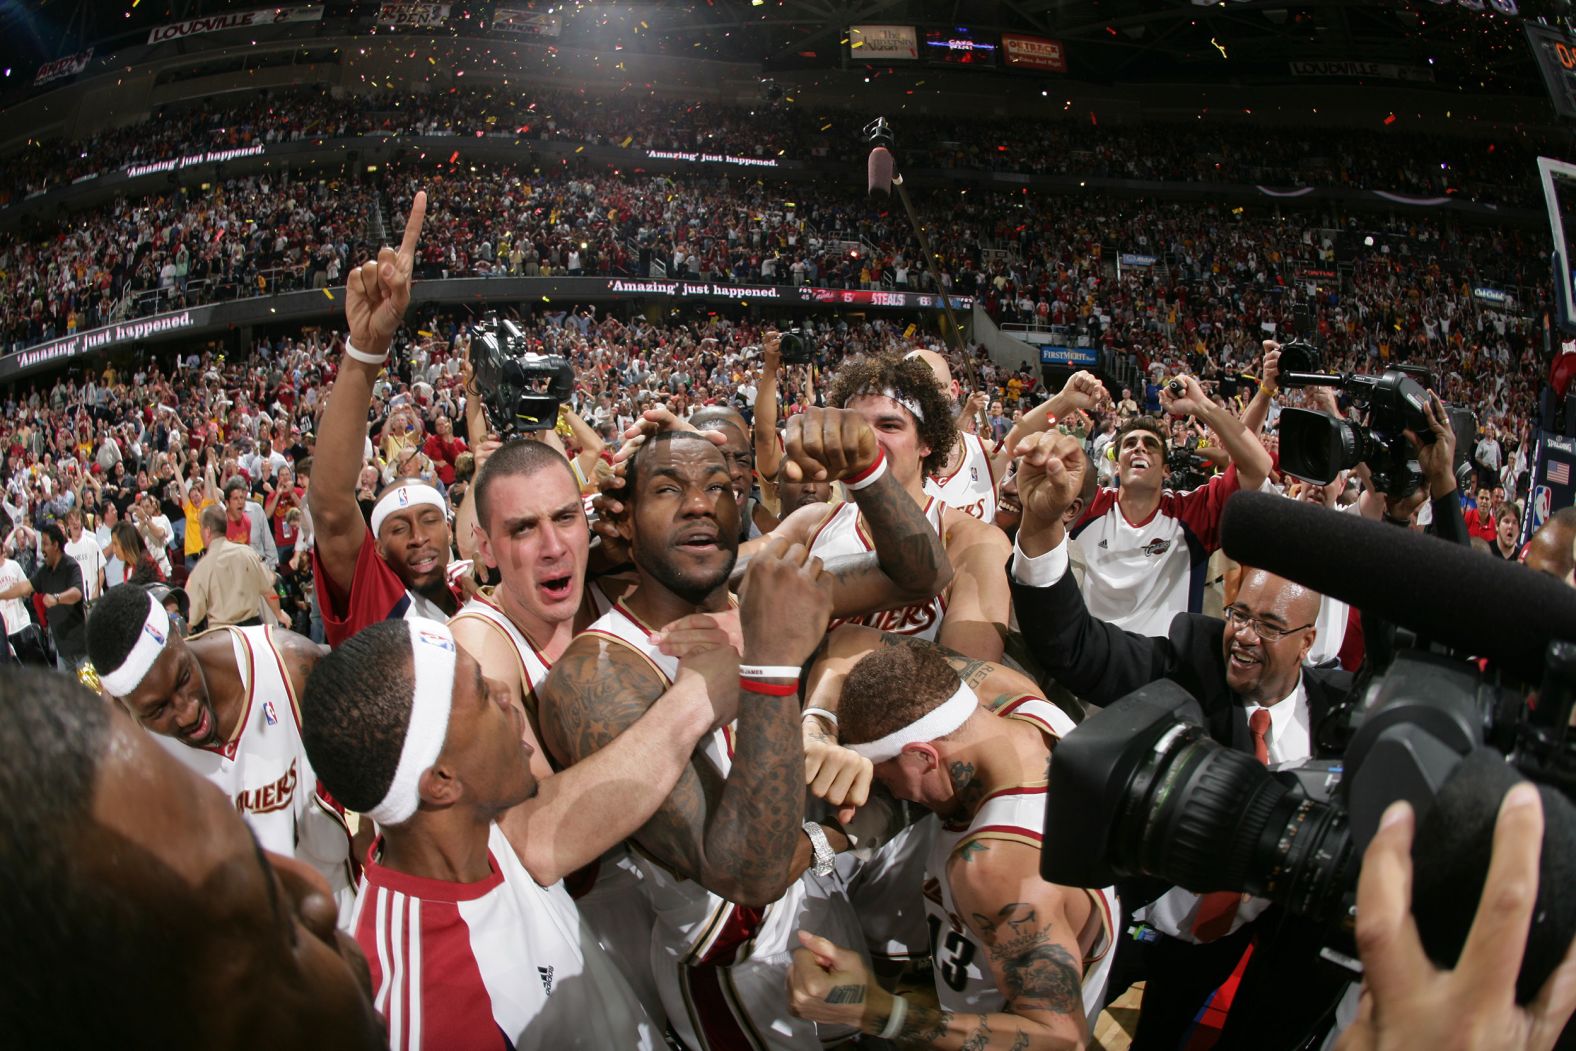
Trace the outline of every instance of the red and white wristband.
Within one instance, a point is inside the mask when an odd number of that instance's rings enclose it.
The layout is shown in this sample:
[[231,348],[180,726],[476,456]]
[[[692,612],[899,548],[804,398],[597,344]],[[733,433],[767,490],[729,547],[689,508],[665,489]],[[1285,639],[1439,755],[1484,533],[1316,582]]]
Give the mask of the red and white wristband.
[[748,692],[777,697],[798,696],[801,668],[797,666],[771,666],[740,664],[740,689]]
[[853,491],[863,490],[878,481],[887,472],[887,462],[883,451],[878,447],[876,459],[866,468],[854,475],[844,479],[843,483],[846,489]]

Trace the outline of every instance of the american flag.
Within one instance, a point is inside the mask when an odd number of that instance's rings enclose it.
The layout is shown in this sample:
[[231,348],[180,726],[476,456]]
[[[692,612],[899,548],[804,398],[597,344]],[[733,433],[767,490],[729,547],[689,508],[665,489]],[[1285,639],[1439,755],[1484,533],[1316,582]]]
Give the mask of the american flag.
[[1552,460],[1548,461],[1547,472],[1547,480],[1553,484],[1566,485],[1570,483],[1571,469],[1569,462]]

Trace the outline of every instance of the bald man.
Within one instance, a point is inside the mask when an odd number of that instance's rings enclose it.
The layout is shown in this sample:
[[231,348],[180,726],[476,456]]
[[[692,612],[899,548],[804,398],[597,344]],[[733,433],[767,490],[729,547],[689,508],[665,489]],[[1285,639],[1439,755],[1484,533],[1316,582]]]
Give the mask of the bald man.
[[[1147,684],[1169,678],[1186,688],[1199,702],[1210,737],[1271,766],[1300,762],[1317,754],[1316,727],[1352,685],[1348,673],[1311,667],[1304,662],[1317,637],[1319,593],[1251,566],[1223,619],[1181,612],[1172,619],[1166,636],[1150,637],[1124,631],[1091,615],[1070,572],[1064,512],[1080,492],[1089,462],[1076,438],[1049,432],[1029,438],[1016,476],[1023,513],[1010,569],[1013,597],[1026,642],[1047,673],[1084,700],[1106,706]],[[1131,980],[1148,979],[1134,1046],[1176,1046],[1209,994],[1232,973],[1254,931],[1283,922],[1263,901],[1235,895],[1197,895],[1174,887],[1135,916],[1156,934],[1149,943],[1124,938],[1113,973],[1111,996]],[[1307,963],[1317,958],[1317,935],[1287,921],[1265,948],[1256,951],[1226,1025],[1234,1040],[1219,1046],[1273,1048],[1312,1026],[1340,995],[1342,982]],[[1266,986],[1249,996],[1249,982]],[[1282,995],[1290,987],[1300,991],[1294,999]],[[1303,963],[1295,953],[1310,949]]]
[[1569,584],[1576,584],[1576,508],[1566,508],[1557,512],[1539,528],[1527,545],[1524,555],[1524,562],[1528,567],[1555,577]]

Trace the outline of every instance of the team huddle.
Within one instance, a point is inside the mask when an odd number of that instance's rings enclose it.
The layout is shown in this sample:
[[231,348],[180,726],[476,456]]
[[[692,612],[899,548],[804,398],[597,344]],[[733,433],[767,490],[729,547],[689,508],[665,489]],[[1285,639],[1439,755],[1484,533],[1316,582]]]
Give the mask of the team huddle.
[[[931,350],[850,360],[833,375],[825,404],[776,423],[768,390],[753,421],[719,406],[681,421],[655,410],[633,426],[588,515],[588,483],[557,446],[531,437],[485,443],[459,513],[420,479],[395,479],[366,519],[354,498],[372,393],[410,298],[412,262],[427,202],[418,194],[401,244],[349,273],[344,358],[321,422],[310,503],[317,538],[311,562],[331,651],[269,626],[219,628],[183,639],[162,602],[133,584],[111,588],[90,612],[87,646],[119,736],[140,723],[169,757],[224,793],[262,851],[295,874],[291,898],[337,974],[339,1045],[405,1048],[728,1048],[817,1049],[859,1032],[917,1047],[1082,1047],[1102,1005],[1122,911],[1114,890],[1052,886],[1039,878],[1050,754],[1075,723],[1007,653],[1015,587],[1035,585],[1032,562],[995,523],[999,509],[1071,529],[1080,520],[1119,547],[1124,513],[1053,425],[1109,401],[1096,378],[1081,373],[998,442],[958,431],[948,361]],[[1210,536],[1226,493],[1264,481],[1257,451],[1236,458],[1199,505],[1157,507],[1181,534]],[[1136,500],[1162,471],[1141,427],[1122,461],[1124,493]],[[1155,575],[1185,601],[1200,555],[1180,539]],[[1173,413],[1208,415],[1207,396],[1188,378],[1165,396]],[[467,391],[472,436],[489,433],[479,391]],[[1112,605],[1165,602],[1116,594],[1090,599]],[[930,990],[908,981],[929,961]]]

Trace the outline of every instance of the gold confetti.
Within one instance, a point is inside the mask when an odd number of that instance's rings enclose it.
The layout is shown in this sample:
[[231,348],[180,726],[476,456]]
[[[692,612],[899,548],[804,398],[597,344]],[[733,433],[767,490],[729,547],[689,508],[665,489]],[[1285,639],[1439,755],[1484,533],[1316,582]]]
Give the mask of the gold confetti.
[[332,301],[335,298],[331,291],[326,287],[321,290],[325,296]]

